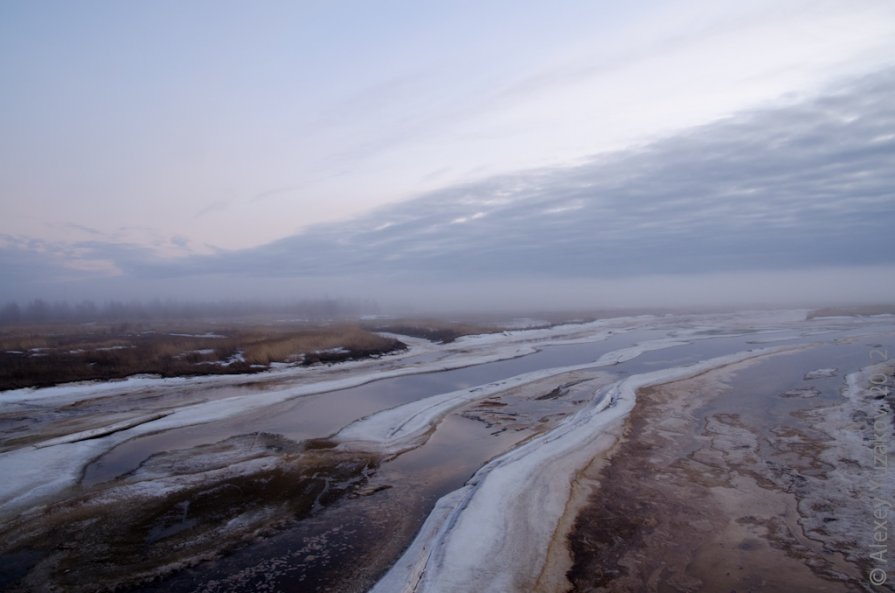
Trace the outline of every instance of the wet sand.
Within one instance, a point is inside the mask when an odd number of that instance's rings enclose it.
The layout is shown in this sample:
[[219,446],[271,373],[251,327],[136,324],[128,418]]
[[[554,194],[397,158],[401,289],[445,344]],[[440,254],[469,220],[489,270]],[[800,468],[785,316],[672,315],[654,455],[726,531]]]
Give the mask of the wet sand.
[[[848,476],[837,475],[828,453],[841,446],[828,432],[838,427],[826,421],[832,411],[848,422],[847,403],[800,397],[797,407],[769,427],[767,410],[783,399],[791,406],[791,394],[770,389],[742,393],[735,390],[737,374],[748,366],[740,364],[712,371],[696,377],[640,390],[622,439],[607,462],[598,460],[583,475],[578,490],[588,495],[568,539],[574,562],[567,574],[574,592],[654,592],[846,592],[892,590],[891,583],[872,589],[867,576],[870,569],[860,535],[872,535],[864,502],[855,499]],[[867,458],[836,461],[858,467],[867,464]],[[840,523],[858,516],[851,525]],[[836,523],[837,530],[823,528]]]

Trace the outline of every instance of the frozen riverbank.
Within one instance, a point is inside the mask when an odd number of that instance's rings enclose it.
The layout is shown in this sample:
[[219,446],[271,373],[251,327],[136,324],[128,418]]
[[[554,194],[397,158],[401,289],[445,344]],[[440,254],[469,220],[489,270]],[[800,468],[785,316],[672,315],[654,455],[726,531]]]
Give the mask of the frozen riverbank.
[[440,500],[415,541],[395,566],[373,589],[373,593],[405,593],[528,590],[539,590],[549,545],[556,535],[555,530],[566,508],[574,476],[596,456],[608,450],[617,440],[624,417],[634,406],[637,390],[643,387],[699,374],[711,369],[785,352],[787,348],[776,348],[725,356],[686,367],[667,369],[626,378],[594,393],[588,406],[548,433],[531,441],[486,465],[461,489]]
[[[369,361],[243,377],[203,378],[196,383],[150,379],[112,385],[54,388],[31,400],[21,391],[6,406],[0,466],[18,477],[4,488],[6,518],[0,520],[6,544],[0,551],[0,569],[23,549],[42,550],[27,579],[47,578],[78,590],[71,580],[118,582],[165,577],[153,591],[180,592],[201,590],[243,593],[260,589],[290,593],[313,590],[367,591],[382,577],[382,583],[415,582],[420,591],[503,588],[562,589],[570,555],[565,540],[582,502],[578,482],[618,440],[639,388],[743,360],[779,358],[772,353],[826,344],[855,349],[881,331],[877,322],[863,319],[804,320],[802,313],[750,313],[622,318],[587,324],[466,337],[447,345],[417,342],[408,353]],[[834,357],[799,371],[798,378],[811,383],[783,390],[780,401],[797,403],[821,400],[824,382],[840,380],[854,365]],[[90,554],[100,542],[68,521],[73,517],[99,525],[130,503],[134,520],[108,529],[110,573],[91,563]],[[309,501],[301,517],[290,515],[284,500]],[[322,542],[310,556],[296,556],[306,538]],[[141,564],[138,548],[167,564]],[[489,567],[476,564],[475,554],[496,559]],[[187,573],[178,571],[185,561],[201,563]],[[65,537],[74,545],[57,547],[54,537]],[[80,479],[85,463],[92,473],[90,481]],[[293,492],[287,484],[304,484],[308,491]],[[475,583],[455,576],[476,573]]]
[[[41,433],[29,428],[28,443],[0,454],[0,472],[18,478],[0,485],[0,516],[39,502],[77,483],[86,463],[119,444],[143,435],[231,418],[301,397],[350,388],[389,378],[454,369],[523,356],[549,344],[602,340],[613,334],[648,323],[649,317],[617,319],[534,330],[519,330],[496,335],[471,336],[442,346],[414,339],[408,352],[376,361],[351,362],[336,366],[310,369],[289,369],[245,377],[224,376],[163,379],[147,377],[99,384],[85,384],[13,391],[0,394],[0,411],[20,416],[30,414],[39,421],[53,411],[71,407],[93,407],[92,414],[67,419],[63,427],[51,422]],[[214,393],[242,385],[250,386],[242,393],[221,398]],[[438,354],[433,359],[414,363],[412,359],[423,354]],[[126,406],[131,417],[122,425],[120,410]],[[96,438],[71,442],[90,434]],[[140,422],[147,412],[153,415]],[[184,392],[196,392],[184,398]]]

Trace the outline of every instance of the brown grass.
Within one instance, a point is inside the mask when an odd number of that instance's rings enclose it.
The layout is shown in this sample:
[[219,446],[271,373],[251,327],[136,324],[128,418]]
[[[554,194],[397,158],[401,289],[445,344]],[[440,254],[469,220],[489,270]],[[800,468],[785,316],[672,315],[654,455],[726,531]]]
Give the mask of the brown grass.
[[467,335],[500,332],[504,329],[490,325],[480,325],[459,321],[450,321],[430,319],[414,319],[410,320],[392,320],[364,324],[367,328],[376,331],[389,332],[427,339],[434,342],[449,343],[460,337]]
[[153,327],[120,325],[112,326],[49,326],[9,328],[0,332],[0,390],[36,386],[44,386],[73,381],[120,378],[143,373],[165,376],[248,373],[266,370],[272,362],[303,363],[334,362],[383,354],[404,347],[399,341],[377,335],[356,325],[341,324],[329,326],[313,327],[288,325],[217,327]]
[[813,310],[807,315],[807,319],[836,316],[861,316],[887,314],[895,314],[895,304],[887,305],[871,305],[847,307],[832,307]]

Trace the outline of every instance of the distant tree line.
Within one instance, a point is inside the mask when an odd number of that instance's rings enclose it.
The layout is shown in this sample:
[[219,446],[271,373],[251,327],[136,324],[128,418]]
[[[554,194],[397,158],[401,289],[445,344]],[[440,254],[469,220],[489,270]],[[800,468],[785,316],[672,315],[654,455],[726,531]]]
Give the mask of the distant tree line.
[[215,319],[231,317],[247,317],[257,315],[281,315],[290,319],[316,321],[347,319],[379,313],[378,303],[371,300],[355,300],[327,298],[307,299],[284,303],[240,301],[224,302],[190,302],[153,300],[148,302],[132,301],[128,302],[110,301],[98,304],[89,300],[73,303],[62,301],[51,302],[41,299],[35,299],[25,303],[7,302],[0,310],[0,325],[55,323],[69,323]]

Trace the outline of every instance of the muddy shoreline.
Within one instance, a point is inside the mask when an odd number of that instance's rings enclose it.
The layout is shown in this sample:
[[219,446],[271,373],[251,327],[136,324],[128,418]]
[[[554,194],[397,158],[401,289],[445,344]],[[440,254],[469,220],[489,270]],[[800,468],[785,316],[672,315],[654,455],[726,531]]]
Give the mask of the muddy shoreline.
[[837,413],[848,422],[855,417],[848,403],[803,399],[800,407],[774,427],[760,426],[750,408],[768,405],[771,398],[788,398],[787,392],[752,392],[755,401],[741,403],[742,413],[735,412],[736,406],[712,405],[717,397],[731,404],[731,385],[740,369],[735,365],[693,378],[640,389],[638,403],[626,421],[625,435],[607,462],[595,465],[584,478],[589,494],[567,539],[574,562],[567,575],[574,592],[820,591],[841,592],[893,590],[891,583],[872,589],[867,578],[869,569],[858,533],[868,529],[863,524],[839,525],[839,535],[828,526],[853,516],[854,498],[849,498],[849,479],[837,479],[832,464],[850,462],[852,467],[867,463],[867,459],[845,459],[831,463],[830,454],[842,455],[835,431],[838,425],[824,421]]

